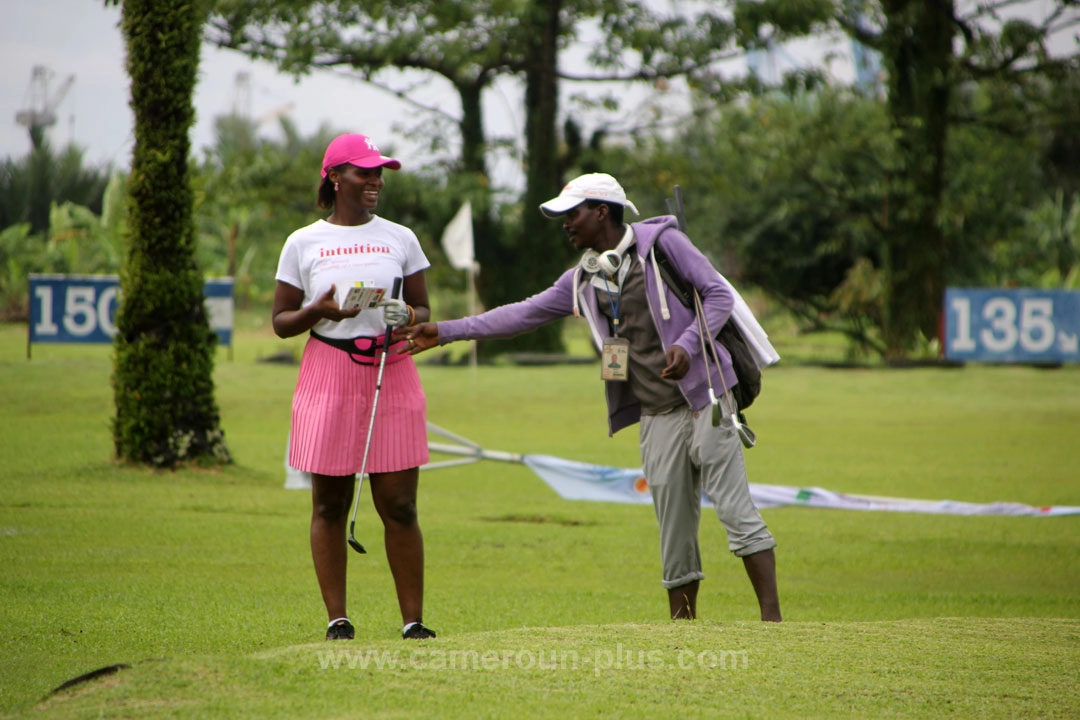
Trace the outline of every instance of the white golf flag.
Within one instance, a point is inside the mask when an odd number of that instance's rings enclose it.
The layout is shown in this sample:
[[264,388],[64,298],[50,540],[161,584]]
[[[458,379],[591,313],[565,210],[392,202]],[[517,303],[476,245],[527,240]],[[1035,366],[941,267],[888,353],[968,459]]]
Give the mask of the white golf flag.
[[441,241],[444,250],[452,266],[456,269],[470,271],[474,269],[474,246],[473,231],[470,201],[466,200],[457,213],[444,230]]

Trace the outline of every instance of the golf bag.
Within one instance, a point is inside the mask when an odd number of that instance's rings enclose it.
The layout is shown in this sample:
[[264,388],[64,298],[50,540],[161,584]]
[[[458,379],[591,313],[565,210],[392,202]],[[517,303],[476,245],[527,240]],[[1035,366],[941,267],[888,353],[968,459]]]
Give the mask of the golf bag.
[[[730,317],[717,334],[716,339],[728,350],[738,383],[732,390],[740,411],[748,409],[762,389],[761,372],[737,324]],[[658,240],[652,248],[663,280],[685,307],[692,308],[694,289],[674,268]]]

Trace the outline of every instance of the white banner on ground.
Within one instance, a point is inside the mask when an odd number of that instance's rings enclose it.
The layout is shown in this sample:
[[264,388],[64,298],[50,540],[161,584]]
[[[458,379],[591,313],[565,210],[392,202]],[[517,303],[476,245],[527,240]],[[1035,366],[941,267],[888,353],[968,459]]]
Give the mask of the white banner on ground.
[[[431,452],[459,456],[454,460],[431,462],[420,469],[427,470],[489,460],[525,464],[562,498],[566,500],[612,502],[628,504],[651,504],[652,500],[645,477],[640,469],[629,469],[589,464],[545,455],[525,455],[489,450],[429,422],[428,431],[453,442],[449,443],[428,442]],[[816,487],[807,488],[749,483],[751,495],[758,508],[796,507],[851,510],[903,512],[956,515],[1034,516],[1039,517],[1080,515],[1080,506],[1033,506],[1012,502],[975,503],[946,500],[926,500],[847,494]],[[310,474],[289,467],[286,453],[286,489],[310,489]],[[711,501],[703,493],[701,500],[702,507],[712,507]]]
[[[846,494],[820,488],[805,488],[750,483],[751,496],[759,508],[790,506],[831,509],[906,512],[959,515],[1051,516],[1080,514],[1080,506],[1053,506],[1039,507],[1009,502],[999,502],[983,504],[943,500],[939,501],[867,496]],[[624,469],[593,465],[542,455],[524,455],[522,461],[563,499],[645,504],[652,503],[647,483],[640,469]],[[703,494],[702,506],[711,508],[711,502]]]

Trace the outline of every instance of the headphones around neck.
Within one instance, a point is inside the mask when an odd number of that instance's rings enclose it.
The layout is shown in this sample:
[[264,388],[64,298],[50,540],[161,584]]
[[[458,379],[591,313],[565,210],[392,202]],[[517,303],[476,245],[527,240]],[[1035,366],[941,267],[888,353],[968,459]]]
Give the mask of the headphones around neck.
[[594,250],[587,250],[581,258],[580,265],[584,271],[593,274],[602,272],[610,278],[617,274],[622,263],[624,253],[634,241],[635,237],[632,232],[624,234],[623,238],[615,249],[598,253]]

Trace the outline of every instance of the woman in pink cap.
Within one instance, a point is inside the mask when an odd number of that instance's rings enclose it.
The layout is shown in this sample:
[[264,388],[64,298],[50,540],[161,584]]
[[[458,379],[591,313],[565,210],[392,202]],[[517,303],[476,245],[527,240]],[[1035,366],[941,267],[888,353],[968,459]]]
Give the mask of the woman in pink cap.
[[[329,216],[290,234],[280,255],[272,314],[273,329],[282,339],[308,332],[292,406],[289,465],[312,474],[311,547],[315,570],[329,620],[326,639],[352,639],[355,633],[346,609],[347,521],[357,475],[361,470],[387,326],[399,327],[429,320],[430,311],[424,271],[430,265],[413,230],[374,214],[384,184],[383,169],[400,170],[399,161],[383,155],[368,136],[344,133],[329,144],[322,165],[317,206],[331,211]],[[436,635],[422,623],[423,575],[423,540],[417,517],[418,468],[428,461],[426,402],[415,363],[407,354],[387,353],[366,462],[373,503],[383,523],[386,554],[395,583],[406,639],[425,639]],[[377,305],[342,309],[349,290],[384,291]],[[392,289],[400,283],[400,298],[392,298]]]

